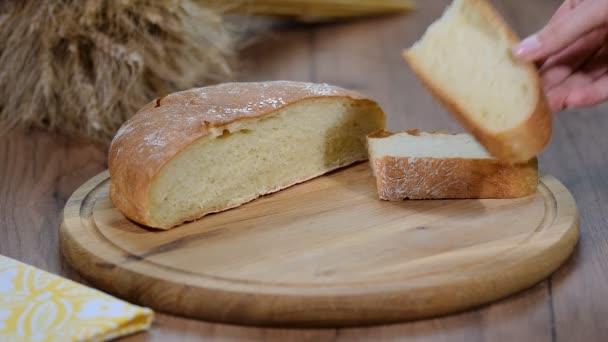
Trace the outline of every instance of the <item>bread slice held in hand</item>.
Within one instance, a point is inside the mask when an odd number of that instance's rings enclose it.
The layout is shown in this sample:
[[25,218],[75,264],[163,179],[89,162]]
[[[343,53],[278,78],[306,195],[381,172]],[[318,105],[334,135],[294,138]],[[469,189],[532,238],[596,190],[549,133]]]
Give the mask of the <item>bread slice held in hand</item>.
[[191,220],[239,206],[260,196],[274,192],[359,161],[367,160],[366,135],[385,126],[385,117],[381,108],[372,100],[360,94],[329,85],[281,81],[252,83],[230,83],[178,92],[153,101],[144,107],[122,126],[113,140],[109,155],[109,170],[111,178],[110,197],[115,206],[127,217],[148,227],[168,229]]
[[404,57],[414,73],[425,86],[470,132],[492,155],[504,162],[515,163],[525,162],[537,156],[549,142],[552,134],[552,115],[543,91],[537,70],[534,65],[516,60],[510,49],[520,40],[495,10],[484,0],[454,0],[439,19],[430,26],[419,41],[404,52]]
[[428,133],[415,130],[396,133],[381,131],[368,135],[369,158],[375,176],[380,199],[390,201],[400,201],[406,199],[474,199],[491,198],[495,199],[525,197],[536,192],[538,181],[537,161],[535,157],[525,163],[515,164],[506,164],[494,158],[469,134]]

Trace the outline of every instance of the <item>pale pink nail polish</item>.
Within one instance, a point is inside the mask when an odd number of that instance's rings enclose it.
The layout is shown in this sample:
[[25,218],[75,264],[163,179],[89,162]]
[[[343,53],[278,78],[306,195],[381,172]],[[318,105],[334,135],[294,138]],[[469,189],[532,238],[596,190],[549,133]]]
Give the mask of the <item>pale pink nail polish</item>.
[[524,57],[529,56],[535,53],[539,49],[541,45],[537,35],[535,34],[521,41],[518,45],[513,48],[513,53],[518,57]]

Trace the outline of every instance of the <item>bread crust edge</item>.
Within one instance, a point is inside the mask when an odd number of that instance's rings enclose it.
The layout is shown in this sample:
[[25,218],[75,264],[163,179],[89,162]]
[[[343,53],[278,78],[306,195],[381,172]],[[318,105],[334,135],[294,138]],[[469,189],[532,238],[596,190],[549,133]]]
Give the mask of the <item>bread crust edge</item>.
[[[427,158],[417,158],[411,162],[408,158],[382,157],[374,159],[378,192],[379,199],[390,201],[401,201],[405,199],[504,199],[525,197],[536,193],[539,179],[537,169],[537,162],[534,158],[526,164],[521,164],[511,167],[494,160],[451,158],[447,159]],[[423,185],[420,178],[407,178],[408,173],[417,174],[426,174]],[[436,175],[429,176],[428,169],[432,168]]]
[[[536,104],[534,108],[529,114],[527,119],[519,125],[508,130],[496,133],[489,130],[476,123],[466,111],[458,105],[458,101],[447,94],[442,90],[440,85],[434,83],[406,48],[401,55],[425,88],[489,151],[494,156],[502,162],[513,164],[524,163],[537,156],[550,142],[552,134],[552,113],[541,85],[540,77],[536,68],[531,62],[520,62],[527,70],[529,77],[533,80],[536,93]],[[485,0],[467,0],[474,2],[486,16],[500,28],[506,35],[513,46],[518,43],[520,39],[516,33],[510,28],[500,14]]]
[[[515,165],[507,164],[495,159],[412,157],[372,156],[370,147],[370,160],[376,181],[378,195],[381,200],[390,201],[400,201],[408,199],[501,199],[525,197],[536,193],[539,181],[538,166],[538,158],[533,158],[525,163]],[[367,136],[371,140],[384,138],[397,133],[379,131]],[[409,134],[418,135],[418,130],[404,131]],[[428,132],[435,134],[450,134],[442,132]]]

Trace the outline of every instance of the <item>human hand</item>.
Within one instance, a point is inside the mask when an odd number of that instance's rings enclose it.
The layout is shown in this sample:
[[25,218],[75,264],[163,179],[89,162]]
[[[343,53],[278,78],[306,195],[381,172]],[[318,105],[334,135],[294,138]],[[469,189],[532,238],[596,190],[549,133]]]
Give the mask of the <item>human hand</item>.
[[608,100],[608,0],[565,0],[546,26],[537,33],[523,40],[513,51],[516,56],[524,60],[539,63],[542,83],[551,109],[555,112],[570,108],[591,106]]

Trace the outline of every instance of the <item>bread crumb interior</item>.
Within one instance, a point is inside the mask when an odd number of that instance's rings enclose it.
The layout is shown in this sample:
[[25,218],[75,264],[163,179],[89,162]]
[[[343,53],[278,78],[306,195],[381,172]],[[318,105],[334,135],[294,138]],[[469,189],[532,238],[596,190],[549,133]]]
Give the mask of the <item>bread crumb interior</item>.
[[441,134],[421,133],[418,135],[413,135],[404,132],[381,138],[370,138],[370,150],[373,158],[387,157],[424,158],[456,158],[479,159],[490,159],[494,158],[469,134]]
[[213,130],[211,135],[192,144],[165,165],[152,184],[149,196],[151,221],[160,226],[171,226],[179,222],[181,218],[197,216],[247,202],[260,196],[352,163],[368,159],[365,138],[367,134],[384,127],[384,118],[380,109],[368,102],[357,102],[347,99],[326,98],[303,101],[289,106],[257,121],[251,120],[239,122]]
[[481,10],[475,0],[455,0],[446,10],[441,18],[431,25],[420,40],[409,51],[410,55],[435,87],[442,89],[459,107],[472,116],[475,121],[487,130],[495,132],[515,127],[528,118],[536,102],[536,90],[524,65],[515,61],[511,53],[511,46],[505,32],[499,30]]

